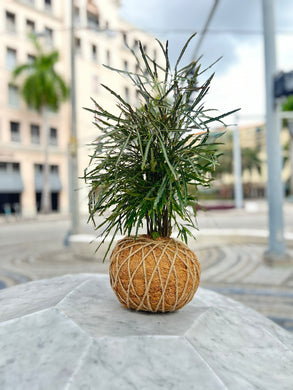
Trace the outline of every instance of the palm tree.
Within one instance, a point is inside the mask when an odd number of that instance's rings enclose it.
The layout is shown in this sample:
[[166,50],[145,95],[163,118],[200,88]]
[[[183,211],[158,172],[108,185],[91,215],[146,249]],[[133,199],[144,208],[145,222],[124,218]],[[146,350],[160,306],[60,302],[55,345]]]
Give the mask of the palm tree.
[[[293,120],[289,119],[285,122],[287,122],[287,126],[289,131],[290,137],[289,155],[291,171],[290,182],[290,195],[293,195]],[[287,98],[287,99],[283,105],[282,108],[283,111],[293,111],[293,95],[292,95]]]
[[42,117],[42,131],[45,136],[44,155],[44,166],[43,171],[44,183],[42,192],[41,209],[42,213],[48,213],[51,209],[51,204],[49,180],[49,156],[48,143],[49,134],[47,120],[47,114],[48,110],[54,111],[58,111],[62,101],[65,101],[69,95],[69,89],[62,77],[55,71],[54,67],[59,59],[59,55],[58,51],[54,50],[48,53],[45,53],[34,35],[30,36],[36,50],[36,55],[33,60],[18,66],[13,71],[13,78],[14,80],[24,73],[25,77],[21,85],[20,92],[27,105],[31,108],[36,109]]
[[242,149],[242,171],[247,170],[251,173],[253,169],[257,170],[259,174],[261,173],[262,165],[262,163],[259,157],[259,152],[257,148],[251,148],[247,147]]

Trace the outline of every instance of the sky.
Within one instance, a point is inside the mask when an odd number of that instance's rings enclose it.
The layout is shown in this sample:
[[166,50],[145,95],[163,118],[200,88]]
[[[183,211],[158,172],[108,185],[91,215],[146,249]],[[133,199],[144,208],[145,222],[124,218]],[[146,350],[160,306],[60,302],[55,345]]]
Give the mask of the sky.
[[[207,108],[215,108],[222,112],[226,112],[236,108],[241,108],[237,117],[230,119],[233,123],[237,122],[240,126],[248,124],[261,124],[265,119],[264,49],[263,51],[262,0],[219,0],[219,2],[207,33],[203,40],[198,54],[203,56],[201,63],[206,67],[220,57],[223,58],[211,69],[216,73],[207,98]],[[183,44],[192,33],[197,31],[200,35],[215,0],[149,0],[138,4],[137,0],[121,0],[120,14],[122,18],[142,29],[151,33],[157,38],[169,41],[171,59],[177,57]],[[286,71],[293,70],[293,0],[275,0],[276,61],[278,70]],[[186,62],[191,61],[199,35],[194,40],[186,56]]]

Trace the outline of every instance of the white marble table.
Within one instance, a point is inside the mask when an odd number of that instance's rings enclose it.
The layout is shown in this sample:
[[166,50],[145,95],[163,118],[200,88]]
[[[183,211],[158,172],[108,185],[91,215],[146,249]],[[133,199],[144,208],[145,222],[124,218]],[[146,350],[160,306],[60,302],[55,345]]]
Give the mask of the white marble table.
[[60,390],[106,389],[121,390],[155,390],[160,389],[173,390],[253,390],[293,390],[293,336],[259,314],[238,303],[208,290],[200,289],[191,303],[179,311],[171,314],[157,314],[138,313],[123,308],[116,299],[109,285],[108,277],[104,275],[80,274],[33,282],[2,290],[0,294],[0,390]]

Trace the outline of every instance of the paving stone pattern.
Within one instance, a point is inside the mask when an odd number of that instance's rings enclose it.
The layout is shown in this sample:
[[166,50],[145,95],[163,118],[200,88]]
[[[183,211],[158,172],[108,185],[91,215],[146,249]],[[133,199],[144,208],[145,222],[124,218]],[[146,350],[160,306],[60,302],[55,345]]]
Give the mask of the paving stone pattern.
[[[246,243],[244,244],[201,247],[195,250],[202,267],[201,286],[231,297],[262,313],[286,329],[293,332],[293,267],[271,268],[261,261],[266,246]],[[108,263],[101,263],[97,257],[97,261],[88,261],[74,256],[69,248],[35,255],[26,255],[13,257],[0,266],[0,288],[34,280],[84,272],[89,273],[108,273]]]

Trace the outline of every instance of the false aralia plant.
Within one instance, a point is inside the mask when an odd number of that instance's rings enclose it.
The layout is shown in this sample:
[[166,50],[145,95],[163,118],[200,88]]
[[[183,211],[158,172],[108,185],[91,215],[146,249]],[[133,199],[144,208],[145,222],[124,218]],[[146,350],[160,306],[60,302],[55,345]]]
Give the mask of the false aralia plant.
[[194,34],[185,43],[173,68],[171,66],[168,51],[168,45],[157,41],[163,56],[162,63],[152,58],[145,52],[140,42],[138,50],[129,49],[134,57],[139,71],[135,73],[106,66],[111,71],[117,72],[129,78],[139,98],[133,106],[113,89],[106,85],[102,85],[117,101],[117,110],[111,112],[105,109],[94,99],[95,109],[86,109],[95,115],[94,125],[98,128],[99,135],[92,145],[93,149],[89,165],[84,173],[84,179],[89,185],[89,219],[95,223],[95,216],[104,216],[103,221],[99,224],[95,224],[97,230],[102,231],[103,243],[108,235],[112,235],[106,256],[117,233],[137,236],[140,228],[145,226],[146,234],[154,239],[161,237],[170,237],[173,230],[177,230],[178,236],[187,243],[188,235],[192,235],[192,228],[197,229],[194,213],[189,205],[198,205],[198,193],[200,187],[209,187],[213,179],[213,173],[219,163],[218,140],[220,133],[210,132],[211,125],[216,122],[223,126],[223,118],[238,110],[220,114],[213,110],[209,110],[204,107],[204,100],[209,90],[214,73],[203,82],[199,81],[210,67],[202,71],[199,60],[191,62],[187,65],[181,66],[183,56]]

